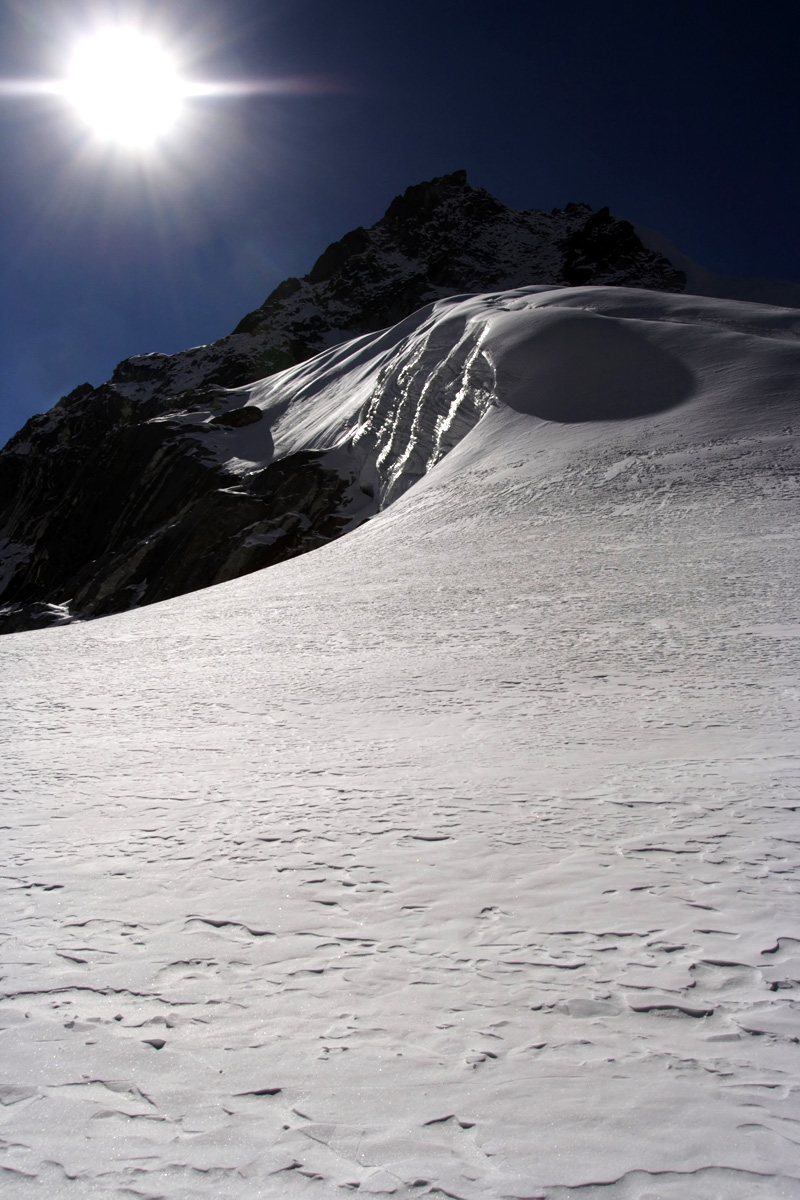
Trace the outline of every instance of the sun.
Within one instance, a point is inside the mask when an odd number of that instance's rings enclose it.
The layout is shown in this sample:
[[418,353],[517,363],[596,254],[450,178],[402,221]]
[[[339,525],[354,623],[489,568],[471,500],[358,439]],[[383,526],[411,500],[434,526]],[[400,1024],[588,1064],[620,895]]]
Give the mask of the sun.
[[64,93],[79,115],[101,140],[129,147],[145,147],[152,144],[174,127],[182,111],[186,90],[171,54],[155,39],[131,28],[114,28],[98,32],[84,39],[75,47],[64,87]]

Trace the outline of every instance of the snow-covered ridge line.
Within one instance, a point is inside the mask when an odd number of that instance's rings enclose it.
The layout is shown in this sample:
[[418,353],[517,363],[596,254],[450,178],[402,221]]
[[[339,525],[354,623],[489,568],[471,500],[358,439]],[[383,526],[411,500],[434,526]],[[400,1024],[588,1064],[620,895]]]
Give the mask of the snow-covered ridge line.
[[[681,406],[697,407],[709,441],[752,419],[749,390],[781,406],[796,394],[799,319],[795,310],[627,288],[535,286],[437,300],[385,330],[359,336],[253,384],[234,389],[208,384],[168,407],[164,397],[150,409],[125,400],[125,421],[104,436],[97,460],[80,456],[81,427],[95,427],[121,400],[112,386],[61,417],[75,426],[75,446],[56,422],[41,439],[20,440],[26,454],[5,453],[3,465],[10,476],[4,536],[18,548],[1,597],[0,626],[10,631],[68,613],[77,620],[159,600],[272,565],[349,532],[420,483],[498,407],[509,406],[527,419],[560,424],[664,420],[673,409],[679,430]],[[65,492],[45,504],[56,482]]]
[[[542,419],[561,421],[617,419],[663,411],[705,392],[703,360],[720,357],[720,371],[735,348],[714,355],[714,340],[730,337],[796,346],[800,331],[797,312],[758,305],[616,288],[550,288],[538,286],[476,296],[456,297],[430,305],[392,329],[323,352],[307,362],[229,396],[231,408],[246,402],[260,408],[274,435],[269,454],[279,459],[306,447],[338,453],[334,460],[382,510],[421,479],[476,426],[492,406],[509,404]],[[227,459],[227,467],[247,474],[266,465],[239,446],[243,458]],[[217,439],[217,452],[224,457],[232,445],[228,437]],[[242,445],[263,434],[249,428],[243,434]]]

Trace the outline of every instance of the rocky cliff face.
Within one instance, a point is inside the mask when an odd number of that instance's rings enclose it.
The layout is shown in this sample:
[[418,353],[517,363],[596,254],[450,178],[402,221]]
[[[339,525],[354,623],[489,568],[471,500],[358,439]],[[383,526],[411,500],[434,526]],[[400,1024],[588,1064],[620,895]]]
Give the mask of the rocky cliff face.
[[[287,279],[226,338],[175,355],[151,354],[124,360],[102,386],[81,385],[44,415],[32,418],[0,454],[0,633],[115,612],[221,582],[299,554],[340,535],[393,498],[396,487],[377,492],[344,463],[310,445],[260,456],[260,465],[244,472],[237,467],[237,432],[262,421],[262,412],[234,390],[302,362],[325,349],[394,324],[428,304],[457,294],[503,290],[537,283],[555,285],[607,284],[678,292],[686,279],[665,257],[645,247],[628,222],[578,203],[547,213],[509,209],[457,172],[407,189],[372,228],[354,230],[327,248],[304,279]],[[360,426],[361,444],[390,454],[371,424],[379,418],[373,401]]]

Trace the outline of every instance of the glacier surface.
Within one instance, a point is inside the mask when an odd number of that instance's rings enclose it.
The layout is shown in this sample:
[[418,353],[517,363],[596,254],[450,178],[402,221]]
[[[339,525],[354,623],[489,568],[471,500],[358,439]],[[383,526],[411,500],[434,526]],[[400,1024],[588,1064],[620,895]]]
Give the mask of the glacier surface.
[[367,335],[231,395],[231,405],[258,405],[265,419],[213,442],[242,474],[301,444],[358,466],[367,522],[323,549],[238,580],[115,617],[8,636],[0,640],[6,865],[0,1012],[0,1180],[13,1197],[329,1197],[343,1194],[565,1200],[782,1200],[799,1197],[800,837],[797,389],[800,327],[794,311],[683,295],[589,288],[532,289],[442,301],[382,334]]

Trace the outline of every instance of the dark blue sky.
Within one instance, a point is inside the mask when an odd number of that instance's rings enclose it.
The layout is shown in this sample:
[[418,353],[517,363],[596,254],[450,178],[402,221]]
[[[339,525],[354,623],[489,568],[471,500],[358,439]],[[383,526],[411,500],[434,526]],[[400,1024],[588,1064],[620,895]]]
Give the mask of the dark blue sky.
[[177,350],[223,336],[286,275],[305,273],[326,245],[354,226],[372,224],[405,186],[459,168],[509,205],[544,209],[584,200],[659,230],[698,262],[720,272],[800,279],[798,180],[800,176],[800,6],[796,0],[663,0],[646,3],[539,0],[261,0],[118,0],[104,4],[96,0],[6,0],[0,19],[0,76],[53,77],[66,44],[89,18],[143,13],[162,27],[200,79],[302,76],[327,80],[316,94],[196,100],[191,128],[165,146],[157,163],[88,148],[61,103],[52,98],[0,98],[0,243],[4,267],[0,363],[0,444],[27,419],[85,380],[100,384],[120,359],[134,353]]

